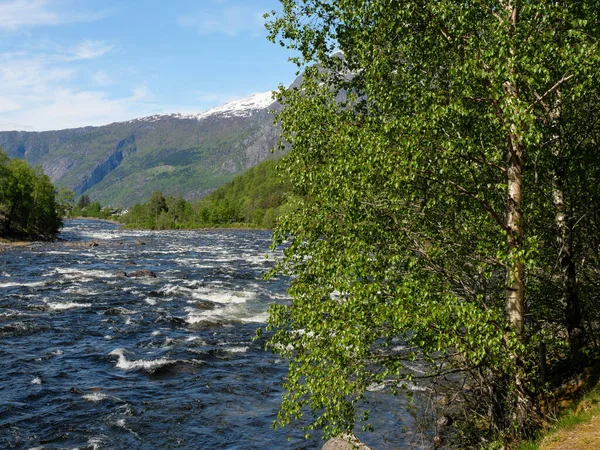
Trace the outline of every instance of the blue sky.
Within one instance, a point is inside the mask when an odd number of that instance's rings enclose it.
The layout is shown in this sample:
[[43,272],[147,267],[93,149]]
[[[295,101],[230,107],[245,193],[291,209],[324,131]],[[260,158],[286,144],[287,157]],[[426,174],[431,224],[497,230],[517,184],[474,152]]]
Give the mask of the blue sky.
[[274,89],[281,83],[290,84],[295,77],[296,67],[288,61],[289,51],[267,41],[262,13],[279,8],[276,0],[0,0],[0,130],[49,130],[110,123],[159,113],[180,112],[187,113],[200,112],[227,101]]

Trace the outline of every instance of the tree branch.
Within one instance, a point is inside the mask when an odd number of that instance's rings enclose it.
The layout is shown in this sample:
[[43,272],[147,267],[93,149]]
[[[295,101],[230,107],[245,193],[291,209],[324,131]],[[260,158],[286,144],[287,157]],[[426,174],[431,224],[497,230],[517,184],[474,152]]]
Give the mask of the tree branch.
[[544,98],[557,89],[559,86],[568,81],[575,75],[571,74],[571,75],[564,77],[556,83],[541,96],[538,95],[540,94],[534,94],[536,97],[536,101],[529,106],[526,111],[527,113],[539,103],[543,102]]

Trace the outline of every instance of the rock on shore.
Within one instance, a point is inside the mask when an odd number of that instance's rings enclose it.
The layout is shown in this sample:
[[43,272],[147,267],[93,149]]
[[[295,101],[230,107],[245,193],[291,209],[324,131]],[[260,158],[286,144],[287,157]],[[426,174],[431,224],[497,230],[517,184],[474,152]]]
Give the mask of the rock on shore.
[[330,439],[323,445],[322,450],[372,450],[368,446],[360,441],[357,437],[352,434],[346,434],[336,437]]

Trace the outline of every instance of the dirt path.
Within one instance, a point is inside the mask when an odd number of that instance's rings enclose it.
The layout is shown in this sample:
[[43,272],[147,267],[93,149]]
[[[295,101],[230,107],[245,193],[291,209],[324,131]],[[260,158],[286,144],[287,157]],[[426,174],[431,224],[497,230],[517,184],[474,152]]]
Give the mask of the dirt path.
[[577,424],[552,434],[542,440],[539,447],[540,450],[596,450],[600,449],[600,412],[596,412],[589,422]]

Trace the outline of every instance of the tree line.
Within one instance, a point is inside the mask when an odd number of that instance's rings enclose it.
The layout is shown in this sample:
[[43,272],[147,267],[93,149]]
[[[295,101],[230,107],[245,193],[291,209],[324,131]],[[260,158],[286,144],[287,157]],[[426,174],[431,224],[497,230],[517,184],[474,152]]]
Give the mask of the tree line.
[[56,191],[49,178],[45,175],[40,167],[33,168],[24,161],[19,159],[9,159],[5,152],[0,149],[0,237],[27,239],[52,239],[56,237],[62,224],[62,214],[56,199]]
[[[369,429],[365,390],[374,384],[388,386],[391,394],[416,376],[428,380],[433,390],[442,386],[450,396],[461,446],[488,447],[535,433],[547,413],[540,405],[550,388],[595,361],[598,355],[600,206],[600,3],[589,0],[571,2],[490,0],[481,2],[363,0],[281,0],[281,11],[268,20],[270,39],[296,52],[293,58],[303,72],[303,87],[281,88],[277,99],[285,106],[277,116],[282,128],[281,147],[292,151],[282,164],[297,200],[295,207],[281,216],[274,230],[274,245],[283,245],[284,255],[274,272],[291,275],[291,304],[271,306],[269,346],[290,361],[277,426],[302,418],[308,429],[321,428],[329,436],[351,431],[359,424]],[[425,372],[412,371],[416,361]]]
[[90,197],[86,194],[81,195],[76,202],[75,199],[75,192],[64,187],[59,190],[58,195],[59,201],[63,207],[65,217],[72,218],[93,218],[107,220],[112,218],[114,214],[120,212],[119,208],[116,210],[107,206],[103,207],[99,201],[92,201]]
[[276,218],[285,207],[285,198],[286,182],[277,176],[276,161],[265,161],[247,171],[200,200],[193,203],[181,197],[165,196],[160,192],[154,192],[146,203],[135,205],[126,213],[121,216],[120,221],[127,227],[153,229],[184,229],[208,227],[233,227],[237,226],[263,228],[272,228]]

